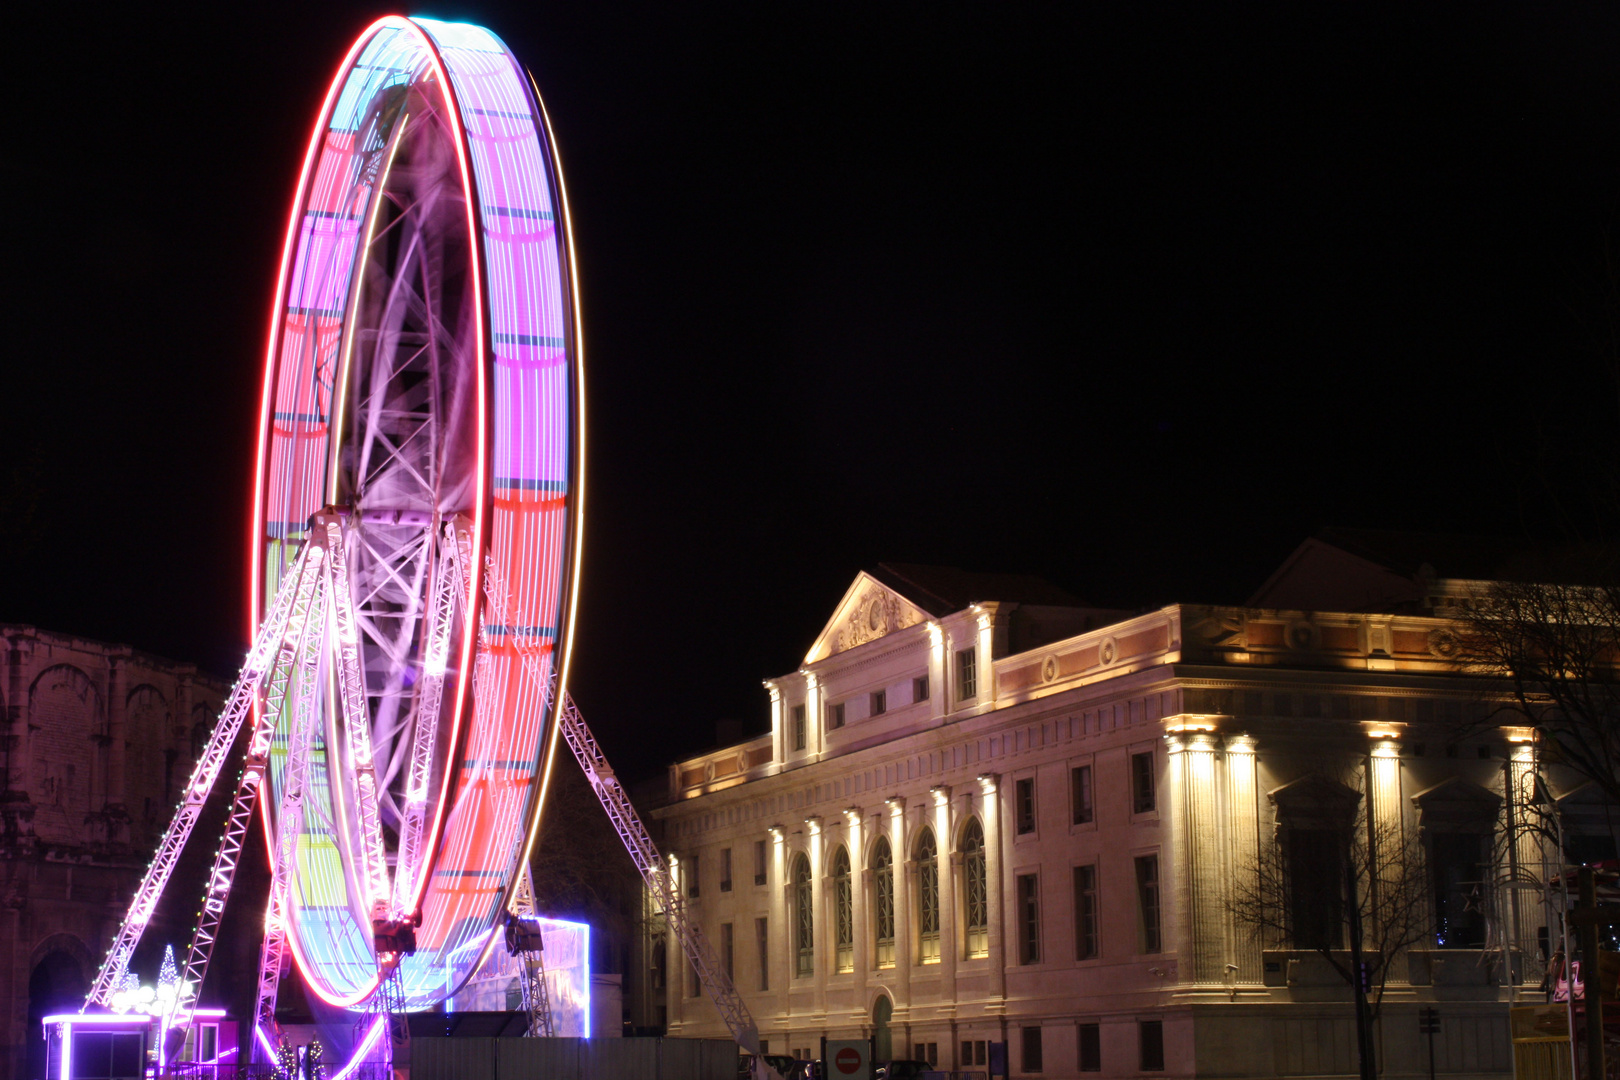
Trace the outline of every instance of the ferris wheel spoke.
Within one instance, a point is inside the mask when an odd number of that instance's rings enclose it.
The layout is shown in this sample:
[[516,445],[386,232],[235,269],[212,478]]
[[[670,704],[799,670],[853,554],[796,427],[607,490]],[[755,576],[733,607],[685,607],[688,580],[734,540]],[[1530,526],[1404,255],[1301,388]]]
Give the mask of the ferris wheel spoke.
[[377,807],[376,776],[372,752],[371,728],[365,693],[365,682],[360,662],[360,644],[350,590],[347,559],[343,557],[344,531],[342,520],[334,515],[318,519],[324,527],[325,541],[334,556],[329,559],[328,590],[336,635],[336,659],[339,665],[339,700],[345,740],[347,779],[352,783],[358,838],[359,876],[366,891],[362,904],[373,921],[384,915],[391,890]]

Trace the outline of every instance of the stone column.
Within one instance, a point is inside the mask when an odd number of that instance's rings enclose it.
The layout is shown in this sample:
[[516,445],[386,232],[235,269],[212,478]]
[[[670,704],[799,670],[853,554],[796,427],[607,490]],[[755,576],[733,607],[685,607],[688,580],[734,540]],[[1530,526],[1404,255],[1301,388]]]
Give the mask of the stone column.
[[819,681],[814,673],[805,672],[806,682],[806,755],[818,760],[825,746],[825,718],[823,717],[822,694]]
[[940,943],[941,987],[942,997],[955,1006],[955,975],[961,944],[958,939],[957,899],[959,880],[959,864],[952,838],[950,786],[936,785],[930,789],[934,811],[934,829],[937,845],[940,913]]
[[1223,986],[1224,980],[1226,911],[1224,889],[1227,868],[1222,864],[1216,774],[1216,738],[1205,730],[1173,736],[1168,742],[1177,905],[1181,931],[1180,948],[1169,940],[1163,941],[1167,951],[1177,951],[1181,959],[1180,981],[1198,988]]
[[851,1007],[855,1015],[855,1023],[868,1025],[870,1021],[865,1015],[866,989],[871,962],[867,914],[869,903],[869,889],[870,875],[863,848],[862,811],[860,807],[849,807],[844,811],[851,870],[854,995]]
[[[670,913],[666,912],[665,948],[666,952],[666,1009],[669,1028],[676,1029],[683,1023],[684,1015],[683,1004],[688,983],[688,963],[676,933]],[[667,858],[667,868],[675,903],[684,905],[678,859],[670,854]]]
[[28,732],[31,656],[36,641],[30,634],[21,633],[10,638],[8,651],[7,720],[6,742],[7,758],[5,781],[8,801],[27,802],[29,781],[28,768]]
[[986,878],[989,924],[988,931],[988,960],[990,981],[988,1009],[1004,1011],[1006,998],[1006,963],[1003,864],[1003,843],[999,791],[999,775],[983,774],[977,778],[981,788],[981,809],[985,836]]
[[[1385,731],[1375,728],[1368,733],[1373,741],[1368,760],[1368,784],[1370,796],[1368,819],[1368,844],[1373,865],[1372,888],[1384,892],[1403,889],[1409,872],[1405,862],[1404,839],[1404,810],[1402,805],[1399,748],[1394,731]],[[1368,906],[1376,918],[1381,906],[1375,894]],[[1366,932],[1373,932],[1378,928],[1368,925]],[[1397,981],[1392,968],[1390,981]]]
[[7,690],[5,739],[6,757],[5,790],[0,795],[0,843],[28,847],[33,845],[33,808],[30,795],[29,741],[31,660],[36,641],[30,631],[24,630],[9,638],[7,653]]
[[916,925],[910,898],[910,860],[904,819],[905,799],[901,796],[892,796],[885,800],[892,852],[896,933],[895,937],[894,1002],[895,1018],[903,1019],[909,1016],[911,967],[913,962],[912,943]]
[[950,709],[951,690],[947,684],[948,674],[946,650],[942,626],[936,621],[930,621],[927,625],[930,644],[928,670],[930,696],[928,714],[931,721],[941,720]]
[[814,1010],[819,1023],[825,1022],[828,972],[832,964],[835,951],[831,939],[828,915],[829,907],[825,882],[826,866],[821,816],[812,814],[805,818],[811,878],[811,906],[813,925],[812,975],[814,990]]
[[[127,647],[109,656],[107,707],[108,752],[104,811],[111,817],[124,813],[126,808],[126,770],[127,731],[126,718],[129,656]],[[109,819],[109,839],[114,839],[112,823]]]
[[780,690],[774,681],[765,680],[764,685],[768,692],[770,700],[772,750],[771,761],[779,766],[785,762],[785,748],[787,742],[784,730],[784,713]]
[[[1257,767],[1254,739],[1246,735],[1232,735],[1225,740],[1226,771],[1228,790],[1228,829],[1232,874],[1254,874],[1258,866],[1259,830]],[[1237,969],[1230,973],[1234,985],[1258,986],[1264,983],[1262,945],[1258,932],[1250,928],[1237,926],[1228,918],[1228,931],[1232,944],[1230,961]]]
[[785,841],[785,827],[775,823],[769,830],[771,841],[771,872],[777,887],[770,891],[771,907],[769,915],[768,936],[771,959],[770,986],[777,1002],[777,1015],[785,1019],[789,1015],[791,982],[794,976],[792,956],[791,899],[792,884],[789,880]]
[[[1528,809],[1536,801],[1535,782],[1537,770],[1536,748],[1531,730],[1516,727],[1504,729],[1510,748],[1509,760],[1504,767],[1504,811],[1513,841],[1509,845],[1507,870],[1511,880],[1518,880],[1522,875],[1547,880],[1548,876],[1542,839],[1532,830],[1524,827],[1528,817]],[[1545,924],[1541,907],[1522,897],[1519,889],[1509,890],[1510,905],[1508,912],[1513,942],[1524,956],[1535,956],[1536,944],[1535,929]],[[1528,980],[1530,967],[1521,960],[1515,973],[1517,982]]]

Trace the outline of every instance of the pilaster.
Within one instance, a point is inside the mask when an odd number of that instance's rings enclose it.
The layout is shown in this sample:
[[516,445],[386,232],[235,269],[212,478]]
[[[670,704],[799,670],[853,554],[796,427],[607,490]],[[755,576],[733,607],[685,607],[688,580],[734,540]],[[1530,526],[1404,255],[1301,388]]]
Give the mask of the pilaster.
[[933,804],[933,827],[936,841],[940,914],[940,962],[942,1003],[954,1007],[956,995],[955,978],[958,960],[962,947],[958,934],[957,918],[959,881],[958,862],[952,840],[951,789],[948,785],[937,785],[929,789]]
[[1171,735],[1167,740],[1171,781],[1171,817],[1177,915],[1182,928],[1179,946],[1181,981],[1196,990],[1223,987],[1225,976],[1225,931],[1228,918],[1225,906],[1226,867],[1222,865],[1218,785],[1216,775],[1217,741],[1211,731],[1191,731]]
[[[1227,776],[1229,857],[1232,874],[1253,873],[1258,864],[1259,844],[1259,823],[1257,765],[1254,739],[1246,735],[1230,735],[1225,741],[1225,759]],[[1264,982],[1262,944],[1258,933],[1237,925],[1228,917],[1226,929],[1231,942],[1232,986],[1260,987]]]
[[987,899],[989,905],[988,950],[988,963],[990,975],[989,1010],[1004,1010],[1007,996],[1006,986],[1007,966],[1006,962],[1003,866],[1003,836],[999,789],[999,775],[986,773],[977,777],[981,792],[981,811],[985,835]]
[[892,796],[885,800],[893,861],[893,871],[896,928],[895,945],[894,992],[895,1023],[903,1023],[908,1016],[911,1004],[910,979],[913,956],[912,944],[915,924],[908,868],[911,864],[904,819],[905,799],[900,796]]

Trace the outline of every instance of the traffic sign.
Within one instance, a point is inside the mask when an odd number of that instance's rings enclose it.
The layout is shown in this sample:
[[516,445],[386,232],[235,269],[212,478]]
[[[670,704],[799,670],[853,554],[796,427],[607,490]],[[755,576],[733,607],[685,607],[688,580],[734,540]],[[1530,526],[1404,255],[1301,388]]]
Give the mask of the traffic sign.
[[835,1040],[829,1039],[824,1041],[823,1054],[826,1076],[831,1080],[870,1080],[872,1072],[872,1046],[870,1040]]

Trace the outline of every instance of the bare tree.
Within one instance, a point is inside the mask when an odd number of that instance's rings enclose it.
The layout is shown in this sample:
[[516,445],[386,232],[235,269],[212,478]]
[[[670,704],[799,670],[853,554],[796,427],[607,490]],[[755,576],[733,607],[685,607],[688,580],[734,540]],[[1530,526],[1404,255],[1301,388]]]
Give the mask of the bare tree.
[[1620,801],[1620,609],[1620,576],[1597,560],[1586,560],[1585,573],[1564,568],[1563,575],[1611,584],[1581,585],[1503,581],[1484,586],[1465,603],[1460,659],[1466,670],[1489,679],[1498,708],[1489,721],[1533,728],[1543,763],[1563,766],[1599,787],[1611,803]]
[[1324,776],[1320,787],[1343,793],[1344,798],[1319,800],[1317,811],[1304,820],[1282,821],[1253,864],[1238,869],[1228,905],[1235,922],[1261,939],[1263,948],[1316,954],[1345,982],[1355,1003],[1361,1076],[1369,1080],[1377,1074],[1370,1027],[1377,1021],[1391,969],[1406,952],[1429,935],[1430,897],[1421,845],[1400,826],[1382,826],[1370,819],[1360,794]]

